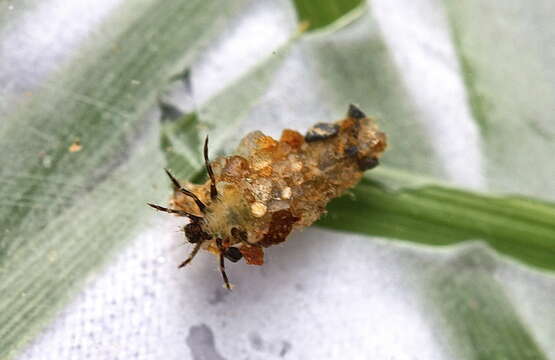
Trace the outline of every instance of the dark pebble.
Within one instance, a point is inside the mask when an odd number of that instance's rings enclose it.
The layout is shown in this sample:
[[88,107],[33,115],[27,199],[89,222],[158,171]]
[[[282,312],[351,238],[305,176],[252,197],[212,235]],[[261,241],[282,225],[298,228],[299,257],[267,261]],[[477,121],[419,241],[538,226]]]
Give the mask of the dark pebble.
[[378,158],[374,157],[364,157],[366,158],[359,159],[358,162],[359,169],[362,171],[368,170],[374,168],[379,165],[379,161]]
[[354,157],[356,156],[358,152],[358,148],[355,146],[351,146],[346,148],[345,147],[344,153],[349,157]]
[[349,105],[348,113],[348,117],[350,117],[356,119],[362,119],[367,117],[365,113],[361,111],[358,107],[352,104]]
[[305,142],[311,142],[323,140],[336,136],[339,132],[339,126],[335,124],[325,123],[316,123],[313,127],[309,129],[305,136]]

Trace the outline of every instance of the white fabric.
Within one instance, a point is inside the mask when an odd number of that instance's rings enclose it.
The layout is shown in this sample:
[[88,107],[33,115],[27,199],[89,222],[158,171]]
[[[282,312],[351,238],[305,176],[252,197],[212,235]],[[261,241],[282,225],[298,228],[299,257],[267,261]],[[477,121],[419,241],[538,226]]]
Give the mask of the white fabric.
[[[247,266],[242,263],[229,265],[229,275],[236,288],[231,293],[223,289],[215,258],[202,252],[189,269],[177,270],[176,266],[188,251],[178,230],[180,220],[156,213],[151,227],[139,236],[104,270],[91,276],[84,289],[24,352],[18,359],[192,359],[196,360],[231,359],[445,359],[450,356],[433,339],[433,330],[415,298],[413,275],[418,266],[410,261],[412,251],[402,245],[394,245],[365,237],[312,229],[296,234],[282,246],[268,250],[267,264],[262,267]],[[481,186],[479,147],[475,128],[465,104],[465,94],[437,0],[374,0],[372,5],[397,63],[403,70],[407,87],[414,95],[417,107],[431,120],[430,131],[439,131],[445,140],[440,144],[450,175],[469,185]],[[229,80],[238,77],[236,64],[246,52],[255,60],[270,53],[272,49],[245,49],[232,37],[207,52],[203,61],[212,65],[196,82],[206,87],[196,88],[205,99],[217,91],[219,74]],[[258,8],[237,24],[251,29],[252,37],[286,39],[295,21],[291,7],[280,5],[270,11]],[[276,134],[283,124],[270,123],[265,130]],[[433,78],[433,87],[423,80],[423,76]],[[260,48],[260,41],[251,38],[249,42]]]

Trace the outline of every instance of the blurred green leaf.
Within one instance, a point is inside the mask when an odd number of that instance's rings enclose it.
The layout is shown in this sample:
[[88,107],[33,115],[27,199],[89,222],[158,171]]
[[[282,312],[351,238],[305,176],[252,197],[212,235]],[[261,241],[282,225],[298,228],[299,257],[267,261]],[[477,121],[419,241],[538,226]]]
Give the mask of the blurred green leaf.
[[343,1],[333,0],[316,1],[306,0],[294,0],[293,2],[296,8],[298,17],[301,22],[307,22],[309,29],[314,30],[322,27],[328,25],[359,5],[363,2],[360,0],[341,0]]
[[444,0],[447,10],[456,50],[459,57],[468,92],[469,100],[474,116],[481,130],[484,144],[484,156],[487,160],[487,178],[492,188],[499,191],[525,194],[551,200],[555,200],[555,166],[551,157],[555,150],[555,123],[552,115],[555,110],[555,55],[553,18],[555,14],[555,8],[551,0],[540,0],[529,3],[517,0],[463,1]]

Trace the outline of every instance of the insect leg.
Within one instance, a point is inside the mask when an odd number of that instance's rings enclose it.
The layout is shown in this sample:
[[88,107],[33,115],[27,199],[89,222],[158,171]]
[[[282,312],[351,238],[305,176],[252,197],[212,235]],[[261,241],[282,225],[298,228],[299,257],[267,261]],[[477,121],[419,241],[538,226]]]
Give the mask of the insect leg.
[[200,250],[202,242],[196,243],[188,258],[179,265],[178,268],[181,268],[185,266],[191,262],[198,252]]
[[261,247],[263,246],[257,243],[252,243],[246,240],[241,240],[241,243],[246,246],[251,247]]
[[194,219],[199,220],[203,218],[201,218],[192,214],[188,213],[184,211],[166,208],[164,207],[149,203],[146,204],[157,210],[169,213],[177,214],[178,215],[187,217],[192,220]]
[[220,271],[222,275],[224,281],[225,287],[229,290],[231,290],[231,286],[228,279],[227,275],[225,271],[224,253],[224,249],[222,245],[221,239],[217,238],[216,241],[218,248],[220,252],[219,257],[219,263]]
[[217,196],[216,182],[215,179],[212,167],[211,167],[208,155],[208,135],[205,140],[204,147],[204,155],[205,165],[209,176],[211,181],[210,190],[211,199],[215,199]]
[[168,175],[172,182],[175,189],[184,194],[192,198],[203,213],[205,212],[206,205],[192,192],[182,187],[176,178],[170,173],[168,169],[165,169],[166,174]]

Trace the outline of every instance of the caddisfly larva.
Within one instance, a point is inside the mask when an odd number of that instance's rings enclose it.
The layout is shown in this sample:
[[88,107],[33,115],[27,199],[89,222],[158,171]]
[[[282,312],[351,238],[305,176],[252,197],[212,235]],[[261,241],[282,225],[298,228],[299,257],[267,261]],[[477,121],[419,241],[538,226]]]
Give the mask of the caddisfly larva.
[[346,119],[333,123],[317,123],[303,136],[295,130],[284,130],[279,141],[258,131],[250,133],[243,138],[234,155],[219,158],[211,162],[208,158],[208,137],[204,145],[204,157],[209,179],[204,185],[189,184],[183,185],[166,169],[175,190],[169,208],[148,204],[156,209],[189,218],[190,222],[184,228],[186,239],[195,246],[190,255],[179,267],[183,267],[191,262],[200,249],[208,250],[219,257],[220,268],[226,288],[231,289],[224,267],[225,258],[235,263],[244,257],[247,264],[262,265],[264,261],[264,248],[283,242],[292,230],[309,226],[323,214],[327,203],[358,183],[364,172],[378,165],[380,157],[386,147],[386,135],[378,129],[376,124],[354,105],[350,105]]

